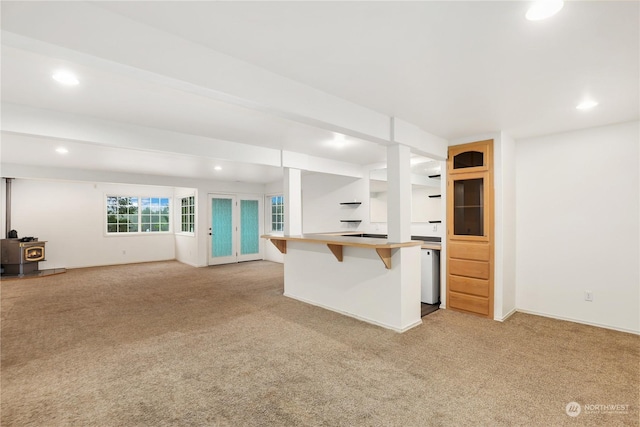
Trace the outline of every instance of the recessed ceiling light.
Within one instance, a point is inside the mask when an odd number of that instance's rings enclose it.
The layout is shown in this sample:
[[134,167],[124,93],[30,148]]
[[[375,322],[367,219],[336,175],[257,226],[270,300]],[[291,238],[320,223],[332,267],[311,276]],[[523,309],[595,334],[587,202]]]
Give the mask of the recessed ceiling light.
[[329,142],[329,144],[333,147],[337,149],[341,149],[345,147],[346,145],[345,135],[341,134],[335,134],[334,139]]
[[591,100],[586,100],[577,105],[576,108],[580,110],[585,110],[590,109],[598,105],[598,102]]
[[536,0],[531,6],[528,10],[526,14],[526,19],[533,21],[537,21],[546,19],[556,14],[563,8],[564,2],[560,0]]
[[60,70],[55,72],[52,76],[53,79],[62,84],[70,86],[74,86],[79,84],[79,81],[75,74],[65,70]]
[[67,148],[63,147],[57,147],[55,151],[60,154],[66,154],[70,151]]
[[222,167],[220,166],[216,166],[215,165],[214,170],[218,171],[222,170]]

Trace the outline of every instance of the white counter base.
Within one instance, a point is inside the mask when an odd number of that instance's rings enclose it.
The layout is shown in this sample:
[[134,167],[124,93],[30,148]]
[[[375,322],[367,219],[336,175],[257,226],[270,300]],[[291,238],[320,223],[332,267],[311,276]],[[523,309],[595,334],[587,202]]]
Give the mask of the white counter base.
[[374,249],[367,248],[344,246],[343,262],[338,262],[326,245],[300,241],[288,241],[284,267],[284,292],[285,296],[356,318],[394,331],[403,332],[421,324],[420,287],[420,246],[402,247],[392,249],[392,268],[387,270]]
[[422,319],[408,326],[403,329],[398,329],[385,324],[380,323],[372,319],[364,318],[350,313],[335,309],[331,307],[326,306],[307,300],[290,295],[284,292],[284,296],[285,296],[298,301],[315,306],[343,315],[381,327],[392,330],[396,332],[402,333],[422,324]]

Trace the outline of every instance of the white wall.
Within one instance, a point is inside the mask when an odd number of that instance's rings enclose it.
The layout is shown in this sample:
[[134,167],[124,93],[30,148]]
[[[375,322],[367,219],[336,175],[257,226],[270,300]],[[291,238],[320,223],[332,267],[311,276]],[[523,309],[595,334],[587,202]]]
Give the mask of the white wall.
[[[363,230],[367,229],[369,222],[369,202],[368,179],[356,178],[317,173],[303,175],[302,180],[303,214],[303,233],[310,233]],[[340,205],[340,202],[352,202],[359,201],[363,203],[357,207]],[[359,224],[340,223],[341,219],[347,220],[352,219],[359,219],[363,221]]]
[[[369,171],[363,172],[364,178],[353,178],[335,175],[316,173],[303,175],[302,180],[303,204],[303,233],[310,233],[344,231],[356,231],[383,234],[387,234],[387,223],[370,222]],[[444,223],[444,203],[445,198],[443,193],[443,199],[435,199],[440,205],[443,224],[411,223],[411,235],[434,236],[443,237]],[[357,200],[363,203],[357,207],[340,205],[340,202],[348,202]],[[341,223],[340,219],[362,219],[360,224]],[[446,182],[441,189],[446,188]]]
[[[516,147],[516,211],[517,215],[516,270],[517,287],[516,298],[518,310],[548,316],[638,333],[640,332],[639,207],[640,192],[639,173],[639,121],[517,141]],[[584,301],[584,293],[588,290],[593,292],[593,302]]]
[[516,191],[515,183],[516,171],[515,140],[502,132],[494,141],[494,213],[495,217],[494,236],[495,265],[494,276],[494,319],[502,321],[515,312],[516,308]]
[[37,237],[42,241],[46,241],[46,261],[40,263],[40,269],[59,268],[72,268],[174,259],[175,255],[174,233],[119,236],[105,235],[105,198],[107,194],[118,195],[165,196],[173,198],[173,189],[165,187],[137,186],[118,184],[102,184],[83,182],[49,181],[21,179],[14,179],[12,189],[12,228],[18,230],[19,237],[32,236]]
[[[429,196],[436,195],[441,196],[441,191],[440,184],[434,187],[430,186],[413,185],[411,195],[411,214],[412,224],[418,224],[423,223],[428,224],[430,220],[442,220],[441,211],[442,200],[439,198],[430,198]],[[369,198],[370,204],[370,218],[371,222],[387,222],[388,209],[388,191],[372,191]]]
[[[174,200],[188,194],[195,194],[197,202],[196,217],[196,231],[195,236],[171,234],[171,256],[167,259],[168,253],[151,259],[146,255],[134,255],[144,251],[146,243],[137,249],[125,250],[127,254],[127,259],[104,256],[94,264],[90,259],[71,260],[55,266],[71,268],[76,267],[169,259],[176,259],[187,264],[202,267],[208,265],[209,249],[209,229],[208,197],[209,193],[226,194],[263,194],[265,189],[264,184],[258,184],[204,180],[169,176],[159,176],[113,172],[28,166],[12,164],[2,164],[2,175],[16,177],[14,183],[19,181],[30,182],[35,193],[39,186],[53,190],[67,188],[63,186],[58,187],[52,184],[66,184],[72,188],[85,189],[94,185],[104,188],[164,188],[165,194]],[[82,206],[97,223],[103,220],[104,199],[100,198],[98,209],[93,202],[83,202]],[[19,229],[15,219],[17,215],[14,201],[13,218],[13,227],[22,235],[28,231]],[[159,236],[140,236],[151,245],[157,244]],[[118,239],[132,239],[129,244],[139,241],[133,236],[115,238]],[[3,229],[5,218],[5,212],[2,208],[1,215]],[[42,263],[40,268],[52,268],[50,264]],[[66,200],[67,196],[63,193],[57,200]],[[115,241],[111,239],[105,248],[108,249]],[[50,250],[46,258],[51,262]],[[261,241],[263,256],[265,244]],[[113,235],[103,238],[114,239]],[[45,234],[51,234],[46,229]],[[147,240],[153,237],[157,240]],[[102,184],[106,182],[113,184]]]

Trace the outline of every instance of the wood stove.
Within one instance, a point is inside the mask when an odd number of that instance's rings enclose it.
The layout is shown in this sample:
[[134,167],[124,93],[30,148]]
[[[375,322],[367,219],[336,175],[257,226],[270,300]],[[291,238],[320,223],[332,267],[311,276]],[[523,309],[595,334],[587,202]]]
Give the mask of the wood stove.
[[1,262],[5,275],[18,275],[20,278],[26,274],[33,273],[38,271],[38,261],[44,261],[45,255],[45,241],[40,242],[37,238],[23,238],[21,239],[4,239],[0,240],[1,252]]

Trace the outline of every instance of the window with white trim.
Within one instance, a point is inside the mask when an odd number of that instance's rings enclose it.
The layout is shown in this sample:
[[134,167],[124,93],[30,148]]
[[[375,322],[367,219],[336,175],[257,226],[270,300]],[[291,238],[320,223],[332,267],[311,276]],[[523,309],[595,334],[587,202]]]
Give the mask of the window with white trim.
[[181,231],[187,233],[194,233],[195,229],[195,196],[190,196],[181,198]]
[[284,231],[284,199],[282,195],[275,195],[273,196],[269,196],[271,209],[271,231]]
[[108,234],[121,233],[136,233],[145,232],[158,233],[170,231],[170,199],[166,197],[111,196],[106,196],[106,230]]

